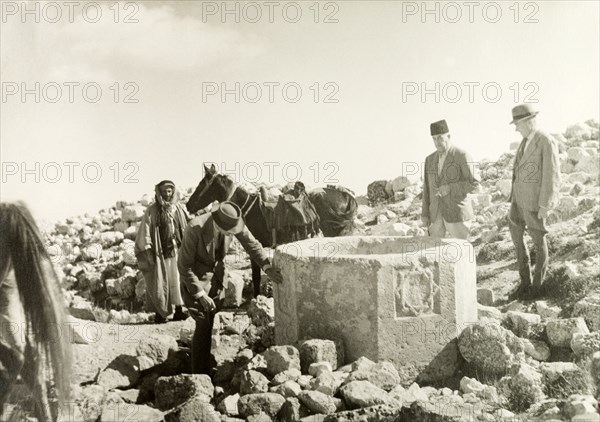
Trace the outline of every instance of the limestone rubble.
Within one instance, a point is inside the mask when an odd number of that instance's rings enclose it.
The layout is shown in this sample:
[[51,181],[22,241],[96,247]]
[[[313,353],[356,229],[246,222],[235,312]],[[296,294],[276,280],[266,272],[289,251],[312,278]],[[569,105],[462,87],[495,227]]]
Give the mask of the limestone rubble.
[[[578,290],[532,302],[507,302],[506,295],[514,280],[514,253],[507,226],[507,217],[514,149],[495,160],[478,163],[482,190],[472,196],[476,216],[470,238],[477,251],[478,284],[481,288],[479,314],[487,316],[461,333],[458,348],[466,364],[444,386],[394,385],[382,381],[362,357],[351,365],[345,360],[343,346],[331,339],[307,339],[298,344],[274,346],[274,299],[261,296],[249,302],[249,264],[235,259],[236,276],[229,286],[228,299],[237,310],[219,317],[213,335],[216,368],[212,379],[186,374],[193,321],[187,321],[178,338],[164,334],[150,337],[137,346],[137,356],[120,355],[85,386],[75,386],[76,414],[84,420],[111,420],[111,412],[128,403],[135,403],[140,420],[172,421],[301,420],[371,420],[368,415],[378,415],[383,420],[487,420],[483,415],[494,415],[495,420],[515,420],[515,413],[532,420],[600,420],[597,401],[600,384],[600,208],[600,149],[597,121],[569,125],[564,134],[554,135],[559,145],[561,168],[561,199],[548,218],[551,277]],[[143,312],[145,286],[133,252],[133,240],[150,197],[146,195],[137,202],[120,202],[95,214],[69,218],[44,231],[48,249],[63,284],[65,300],[74,318],[125,324],[149,323],[149,315]],[[421,184],[402,176],[379,184],[378,197],[358,197],[357,232],[364,235],[422,236],[427,232],[420,222]],[[511,391],[526,391],[533,399],[522,408],[511,413],[515,398]],[[576,384],[560,384],[574,376],[592,381],[577,391],[569,391]],[[281,187],[269,186],[269,193],[277,195]],[[232,252],[243,257],[238,245]],[[495,382],[492,373],[503,377]]]

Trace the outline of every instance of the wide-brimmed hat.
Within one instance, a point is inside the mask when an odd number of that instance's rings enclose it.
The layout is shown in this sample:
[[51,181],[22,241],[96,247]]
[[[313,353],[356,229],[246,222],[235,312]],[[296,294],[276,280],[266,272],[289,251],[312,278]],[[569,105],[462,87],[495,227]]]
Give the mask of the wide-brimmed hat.
[[221,230],[230,234],[236,234],[241,232],[244,227],[244,222],[241,210],[235,203],[226,200],[225,202],[214,204],[211,211],[214,222]]
[[449,133],[449,129],[447,124],[445,120],[441,120],[430,124],[430,130],[431,136],[434,136]]
[[513,124],[519,121],[525,120],[536,116],[539,112],[534,109],[532,105],[526,104],[521,104],[516,106],[512,110],[512,114],[513,120],[508,124]]

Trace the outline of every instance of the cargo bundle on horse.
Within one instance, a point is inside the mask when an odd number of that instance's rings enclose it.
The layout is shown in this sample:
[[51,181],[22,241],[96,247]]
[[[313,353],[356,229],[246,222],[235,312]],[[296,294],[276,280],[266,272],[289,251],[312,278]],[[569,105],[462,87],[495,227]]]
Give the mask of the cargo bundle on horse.
[[4,406],[19,375],[32,392],[35,402],[35,414],[39,421],[52,421],[52,413],[49,404],[46,385],[46,369],[50,369],[55,390],[60,401],[66,399],[69,391],[70,349],[67,336],[57,331],[64,327],[65,307],[61,296],[58,278],[53,268],[41,236],[34,220],[27,208],[21,203],[14,204],[0,203],[0,417],[4,410]]
[[[188,212],[193,214],[216,200],[220,202],[227,200],[234,202],[241,208],[248,229],[263,246],[270,247],[310,237],[319,233],[320,229],[326,228],[325,236],[335,236],[349,233],[353,226],[354,216],[356,212],[356,200],[344,188],[336,189],[331,187],[306,194],[303,183],[297,182],[292,190],[280,196],[275,204],[267,202],[265,196],[257,193],[251,194],[228,177],[217,173],[214,165],[209,168],[204,165],[205,175],[186,204]],[[252,262],[252,277],[255,297],[260,291],[260,268]]]

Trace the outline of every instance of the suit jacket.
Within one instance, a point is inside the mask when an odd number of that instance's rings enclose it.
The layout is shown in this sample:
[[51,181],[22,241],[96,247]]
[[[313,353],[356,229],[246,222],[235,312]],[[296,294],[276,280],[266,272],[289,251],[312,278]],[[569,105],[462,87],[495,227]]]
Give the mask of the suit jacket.
[[[431,223],[437,220],[440,213],[444,220],[451,223],[467,221],[473,218],[473,211],[470,199],[466,195],[473,192],[480,186],[475,174],[474,163],[466,152],[454,146],[449,147],[441,172],[438,176],[439,152],[435,152],[426,157],[422,205],[422,216],[429,218]],[[442,198],[434,195],[435,190],[443,185],[449,185],[450,193]]]
[[[178,267],[182,289],[182,298],[187,307],[194,303],[194,296],[205,288],[206,282],[201,281],[208,272],[214,273],[218,263],[222,266],[223,259],[229,248],[231,240],[229,236],[225,236],[218,232],[214,227],[212,215],[208,213],[194,218],[189,223],[184,234],[178,260]],[[269,263],[269,258],[259,243],[244,225],[244,230],[235,236],[249,255],[251,259],[263,267]],[[223,254],[218,257],[220,250]]]
[[560,168],[557,143],[551,136],[541,131],[537,131],[525,152],[521,153],[524,143],[522,142],[516,155],[513,171],[513,182],[509,201],[513,201],[526,210],[537,212],[541,206],[548,209],[556,205],[560,184]]

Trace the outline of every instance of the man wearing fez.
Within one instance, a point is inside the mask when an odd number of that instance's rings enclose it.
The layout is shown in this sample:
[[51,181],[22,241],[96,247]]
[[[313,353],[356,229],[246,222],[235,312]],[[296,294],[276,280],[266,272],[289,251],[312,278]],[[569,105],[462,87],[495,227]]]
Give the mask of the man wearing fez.
[[[545,223],[549,209],[556,204],[560,184],[558,152],[557,144],[551,136],[537,129],[536,117],[538,113],[527,103],[513,108],[511,124],[515,124],[515,130],[522,135],[523,139],[517,151],[514,163],[512,188],[510,198],[509,226],[512,239],[516,249],[520,280],[519,287],[508,296],[512,299],[518,297],[533,298],[541,294],[542,286],[547,267],[548,251],[546,240],[547,229]],[[523,239],[525,228],[533,239],[536,259],[534,274],[532,280],[529,253]]]
[[196,217],[191,220],[185,232],[178,262],[178,266],[182,284],[181,289],[184,302],[191,315],[197,321],[192,341],[192,373],[200,373],[209,374],[211,366],[210,353],[212,327],[215,313],[221,308],[224,295],[223,285],[226,275],[224,259],[234,235],[253,261],[257,262],[270,279],[277,283],[283,281],[280,270],[271,266],[267,255],[260,244],[245,226],[240,208],[232,202],[226,201],[214,205],[211,212]]
[[177,266],[177,255],[189,217],[185,206],[180,200],[180,195],[172,181],[168,180],[163,180],[155,186],[155,202],[147,208],[137,232],[135,243],[135,254],[138,261],[138,265],[144,276],[148,311],[155,311],[154,323],[164,323],[175,307],[173,320],[185,320],[187,316],[182,308],[183,302],[180,291],[180,284]]
[[469,154],[451,144],[451,137],[446,121],[442,120],[430,124],[430,132],[436,148],[435,152],[426,157],[425,163],[422,205],[422,223],[428,228],[429,236],[443,238],[448,233],[449,237],[463,239],[467,239],[473,214],[471,202],[467,195],[475,191],[479,187],[479,182],[475,176],[475,168]]

